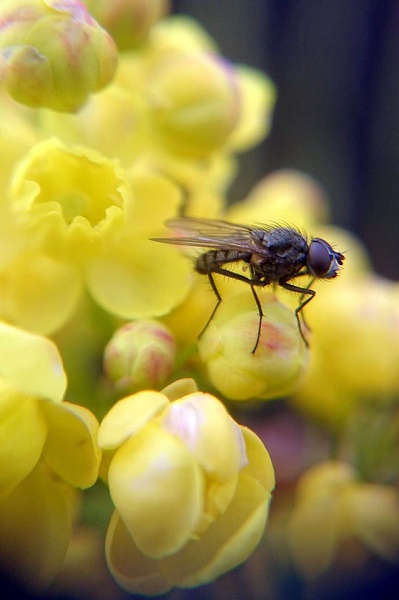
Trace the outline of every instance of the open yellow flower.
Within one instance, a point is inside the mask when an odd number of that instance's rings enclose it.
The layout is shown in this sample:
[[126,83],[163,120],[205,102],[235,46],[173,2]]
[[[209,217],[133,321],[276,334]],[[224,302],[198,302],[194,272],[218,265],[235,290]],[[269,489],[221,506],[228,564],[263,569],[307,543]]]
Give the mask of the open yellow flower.
[[111,496],[116,508],[108,529],[106,544],[107,563],[116,580],[128,591],[151,595],[162,593],[174,586],[192,587],[212,580],[245,560],[260,540],[266,521],[270,497],[274,484],[273,468],[268,454],[260,440],[249,430],[235,423],[219,400],[212,395],[197,392],[193,382],[181,380],[165,389],[164,393],[144,391],[120,400],[105,417],[100,427],[99,442],[106,454],[107,476]]
[[[163,248],[161,261],[159,245],[149,239],[161,230],[165,219],[176,214],[180,196],[178,189],[163,176],[140,172],[126,173],[116,160],[110,160],[87,148],[65,146],[52,138],[34,146],[15,172],[9,199],[9,213],[24,240],[24,245],[3,268],[0,277],[4,283],[3,315],[24,326],[43,333],[48,333],[60,327],[71,314],[84,286],[101,306],[112,313],[125,318],[152,317],[166,313],[184,299],[190,285],[190,264],[172,247]],[[43,322],[43,305],[49,309]],[[35,294],[26,294],[29,288],[35,288]]]
[[55,575],[63,561],[71,533],[72,513],[75,504],[73,488],[85,488],[93,485],[97,478],[100,455],[96,440],[98,422],[87,408],[61,401],[67,383],[60,356],[54,344],[46,339],[0,323],[0,568],[19,581],[38,589],[46,587]]

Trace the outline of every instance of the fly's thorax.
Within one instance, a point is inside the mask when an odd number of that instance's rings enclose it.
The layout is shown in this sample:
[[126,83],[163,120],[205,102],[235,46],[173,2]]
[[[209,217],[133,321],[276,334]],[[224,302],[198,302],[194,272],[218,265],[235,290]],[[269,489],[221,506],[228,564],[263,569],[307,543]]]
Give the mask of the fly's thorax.
[[198,256],[195,262],[195,268],[198,273],[203,274],[207,274],[218,270],[228,264],[241,261],[249,263],[251,259],[251,254],[247,252],[240,252],[236,250],[222,249],[210,250]]
[[277,282],[282,278],[293,277],[299,273],[306,265],[306,260],[308,248],[308,244],[306,238],[297,231],[290,228],[277,228],[272,230],[265,232],[262,241],[262,250],[252,254],[251,263],[255,272],[259,277],[263,277],[270,282]]

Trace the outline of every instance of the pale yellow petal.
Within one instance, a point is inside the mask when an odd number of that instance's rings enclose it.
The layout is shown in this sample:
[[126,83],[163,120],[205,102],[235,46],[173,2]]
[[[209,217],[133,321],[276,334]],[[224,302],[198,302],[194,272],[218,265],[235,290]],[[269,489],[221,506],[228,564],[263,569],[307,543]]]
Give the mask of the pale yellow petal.
[[172,403],[166,412],[161,424],[166,430],[180,438],[207,474],[220,481],[225,481],[236,476],[239,470],[247,461],[243,439],[240,429],[230,416],[221,402],[214,396],[200,392],[196,392]]
[[397,561],[399,557],[399,502],[397,491],[394,487],[374,484],[352,484],[345,492],[344,498],[346,509],[350,516],[350,528],[354,535],[358,538],[372,551],[389,561]]
[[160,570],[166,580],[180,587],[193,587],[209,582],[246,560],[255,548],[262,537],[268,513],[270,495],[252,478],[241,474],[235,497],[229,507],[223,515],[212,524],[198,541],[190,541],[182,551],[173,556],[165,558],[160,561]]
[[337,510],[336,500],[332,495],[322,497],[309,497],[296,505],[289,524],[289,544],[296,567],[303,576],[311,579],[317,577],[329,568],[338,544],[340,533],[338,529]]
[[2,277],[4,312],[9,320],[21,327],[42,334],[48,334],[52,333],[61,327],[71,315],[77,304],[82,290],[81,274],[75,265],[56,260],[37,251],[20,253],[12,262]]
[[180,440],[154,425],[147,425],[118,449],[110,465],[108,476],[111,497],[116,507],[138,548],[149,557],[157,558],[176,552],[186,543],[200,518],[203,506],[203,478],[200,469],[192,456],[186,449]]
[[92,413],[84,407],[65,402],[56,405],[49,402],[43,402],[42,406],[48,425],[48,433],[42,456],[57,475],[75,487],[85,488],[94,484],[97,478],[101,454],[97,444],[98,422]]
[[244,468],[242,472],[253,477],[263,486],[266,491],[270,492],[274,489],[275,483],[275,477],[273,465],[269,453],[261,440],[251,429],[241,426],[241,430],[244,438],[247,457],[248,457],[248,463]]
[[195,380],[190,378],[184,378],[176,381],[163,388],[162,393],[171,401],[175,400],[189,394],[196,392],[198,389]]
[[108,566],[113,576],[121,587],[130,592],[140,594],[147,596],[156,596],[167,592],[172,586],[165,581],[159,572],[158,561],[147,557],[138,550],[123,522],[116,511],[115,511],[111,518],[106,535],[105,548],[106,558]]
[[74,497],[71,488],[53,476],[43,462],[39,462],[35,469],[4,499],[0,503],[0,563],[5,572],[17,578],[18,584],[25,584],[35,590],[42,590],[49,585],[61,566],[68,546],[71,530],[71,517]]
[[101,449],[109,450],[117,448],[132,435],[138,431],[151,419],[157,415],[168,406],[169,402],[167,398],[164,394],[154,391],[150,391],[144,390],[118,401],[110,410],[104,418],[100,426],[98,439]]
[[56,402],[61,400],[66,387],[66,377],[58,350],[53,342],[41,336],[29,333],[15,327],[0,322],[0,375],[12,383],[16,389],[24,393],[50,399]]
[[40,457],[47,433],[47,426],[39,407],[36,399],[16,394],[11,385],[0,379],[0,498],[8,494],[23,478],[27,476],[34,467]]

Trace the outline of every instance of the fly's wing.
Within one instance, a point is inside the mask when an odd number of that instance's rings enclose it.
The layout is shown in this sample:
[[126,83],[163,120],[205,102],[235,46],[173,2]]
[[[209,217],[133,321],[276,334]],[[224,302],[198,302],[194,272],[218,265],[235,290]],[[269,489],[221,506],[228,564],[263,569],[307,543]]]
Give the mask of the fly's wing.
[[177,233],[179,237],[155,238],[151,238],[155,241],[179,245],[200,247],[217,249],[222,248],[228,250],[246,251],[254,252],[257,248],[257,240],[253,233],[253,228],[220,220],[193,218],[186,217],[167,220],[165,225]]

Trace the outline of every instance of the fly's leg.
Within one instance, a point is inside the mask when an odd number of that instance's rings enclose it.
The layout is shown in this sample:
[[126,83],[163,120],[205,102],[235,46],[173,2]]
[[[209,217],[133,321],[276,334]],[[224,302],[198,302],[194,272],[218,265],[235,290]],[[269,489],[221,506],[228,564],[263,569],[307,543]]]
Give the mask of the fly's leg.
[[[299,329],[301,336],[304,341],[306,345],[308,348],[309,344],[304,335],[299,318],[299,314],[303,309],[315,296],[316,292],[308,287],[304,288],[297,286],[286,281],[280,281],[279,285],[285,289],[291,291],[301,294],[300,297],[300,305],[296,308],[295,313]],[[305,326],[307,327],[306,321],[302,315],[302,318]],[[309,287],[312,284],[313,280],[309,283]]]
[[258,296],[255,291],[254,285],[251,284],[251,290],[257,306],[258,310],[259,319],[258,324],[258,328],[256,341],[254,346],[251,352],[252,355],[255,355],[259,342],[260,339],[262,322],[264,315],[260,301]]
[[[199,335],[200,338],[208,327],[214,317],[219,306],[222,301],[222,298],[218,290],[215,282],[212,273],[223,275],[249,284],[258,309],[259,321],[256,341],[254,347],[251,352],[254,355],[258,346],[261,332],[261,328],[263,316],[264,316],[259,298],[254,289],[254,284],[260,284],[254,276],[251,279],[240,274],[221,268],[216,268],[207,273],[211,287],[217,299],[217,302],[207,322]],[[252,269],[251,272],[253,276]]]
[[[310,281],[306,287],[305,285],[306,292],[302,292],[301,297],[300,295],[299,302],[300,304],[297,310],[298,312],[302,311],[302,308],[315,296],[316,292],[313,290],[309,289],[315,280],[314,276]],[[311,331],[311,329],[306,320],[304,313],[302,313],[302,320],[307,330]],[[303,305],[304,297],[310,292],[313,292],[305,301]]]
[[217,288],[216,284],[212,275],[209,271],[207,274],[208,276],[209,282],[214,293],[217,299],[217,303],[213,309],[211,314],[208,320],[198,336],[200,338],[204,333],[213,319],[221,302],[222,302],[222,298]]

